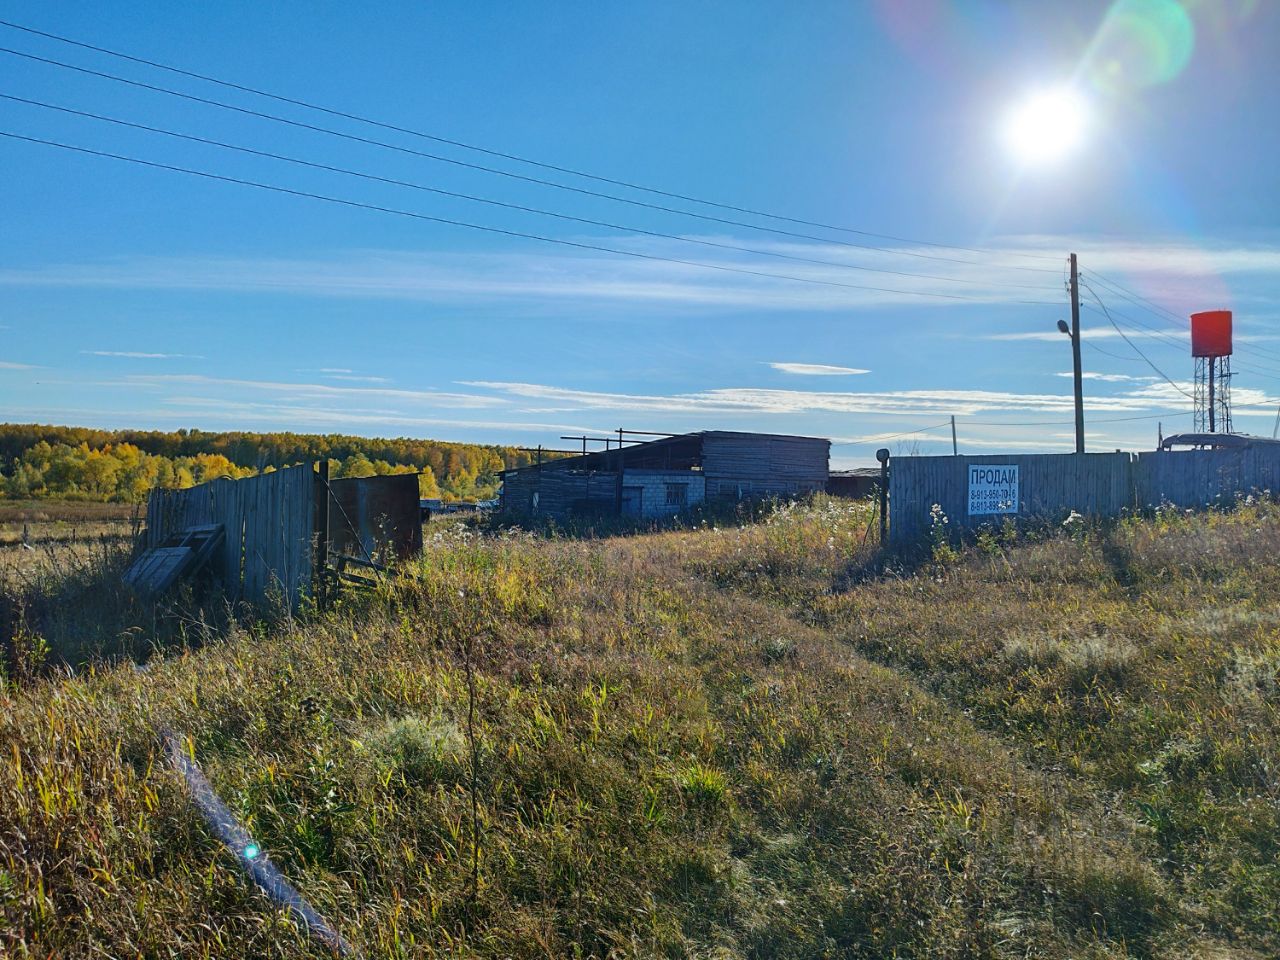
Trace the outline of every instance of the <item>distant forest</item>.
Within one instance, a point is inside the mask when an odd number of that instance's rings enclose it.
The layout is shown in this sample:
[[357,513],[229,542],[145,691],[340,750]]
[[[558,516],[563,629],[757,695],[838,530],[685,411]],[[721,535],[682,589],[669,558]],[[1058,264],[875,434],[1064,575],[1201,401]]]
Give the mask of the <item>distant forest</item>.
[[125,502],[140,502],[153,486],[186,487],[223,476],[238,478],[306,460],[329,459],[332,477],[352,477],[419,472],[422,496],[450,500],[484,499],[496,495],[501,469],[530,464],[537,454],[513,447],[456,443],[409,438],[373,439],[347,435],[278,433],[110,430],[28,424],[0,424],[0,499],[71,499]]

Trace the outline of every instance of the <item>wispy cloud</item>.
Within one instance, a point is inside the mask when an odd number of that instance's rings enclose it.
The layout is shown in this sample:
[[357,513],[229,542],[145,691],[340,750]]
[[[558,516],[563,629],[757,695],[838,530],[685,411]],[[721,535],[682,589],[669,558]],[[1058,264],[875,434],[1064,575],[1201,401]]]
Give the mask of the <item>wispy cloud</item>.
[[287,394],[299,399],[342,398],[382,399],[414,402],[439,407],[464,408],[489,408],[507,405],[507,401],[499,397],[435,390],[411,390],[381,387],[359,387],[328,384],[222,378],[193,374],[157,374],[130,376],[116,382],[120,386],[150,387],[183,385],[213,388],[220,397],[226,395],[226,389]]
[[180,359],[205,359],[204,356],[179,353],[166,353],[131,351],[89,350],[80,350],[81,354],[103,357],[138,359],[155,359],[159,360]]
[[390,379],[382,376],[364,375],[357,374],[353,368],[347,368],[324,367],[322,368],[297,368],[295,372],[306,374],[318,374],[327,379],[348,382],[355,382],[379,384],[391,383]]
[[36,287],[83,287],[222,291],[433,302],[643,304],[694,309],[727,307],[755,311],[785,309],[819,311],[929,303],[937,305],[992,304],[1061,300],[1061,290],[1050,274],[1040,282],[1011,265],[1001,265],[999,254],[964,263],[937,263],[919,258],[933,254],[908,248],[871,250],[812,243],[777,243],[729,237],[702,236],[690,239],[737,244],[790,259],[691,248],[680,242],[610,238],[609,245],[639,254],[640,258],[581,252],[490,253],[353,251],[326,259],[120,258],[112,261],[0,270],[0,285]]
[[871,370],[834,365],[790,362],[770,362],[769,366],[778,371],[789,374],[807,376],[834,376],[857,375],[870,373]]
[[[1091,371],[1082,371],[1082,379],[1103,382],[1151,382],[1160,378],[1149,376],[1135,376],[1120,374],[1103,373]],[[1056,376],[1064,378],[1073,378],[1072,371],[1056,372]]]
[[0,361],[0,369],[13,370],[21,370],[40,369],[35,365],[22,363],[11,361]]
[[[1241,273],[1272,274],[1280,272],[1280,247],[1273,244],[1245,244],[1208,241],[1196,244],[1180,242],[1134,242],[1105,239],[1071,238],[1048,235],[1029,235],[1005,240],[1009,244],[1022,244],[1028,250],[1073,249],[1078,253],[1086,280],[1090,272],[1167,274],[1198,277]],[[1098,290],[1105,295],[1107,287],[1099,285]]]
[[[1167,289],[1156,301],[1180,314],[1202,304],[1206,278],[1273,279],[1280,276],[1280,244],[1194,244],[1156,241],[1137,243],[1050,236],[995,238],[979,257],[960,254],[940,263],[937,248],[903,244],[875,249],[716,235],[690,235],[683,239],[749,248],[747,254],[659,238],[577,237],[641,255],[637,257],[583,251],[483,252],[422,252],[356,250],[316,259],[193,257],[123,257],[110,260],[0,270],[0,286],[232,291],[324,297],[387,298],[436,302],[570,302],[654,304],[692,308],[830,310],[932,303],[937,306],[1063,301],[1060,272],[1051,263],[1064,249],[1078,249],[1087,269],[1139,280],[1142,290]],[[1049,258],[1038,264],[1025,258],[1029,254]],[[1098,294],[1112,300],[1104,282]]]
[[[914,390],[875,392],[829,392],[748,388],[724,388],[668,395],[652,395],[611,393],[518,382],[467,381],[462,385],[496,391],[508,396],[570,405],[581,410],[610,410],[652,413],[747,414],[791,414],[824,413],[911,416],[966,416],[986,412],[1065,412],[1074,409],[1070,396],[1047,394],[1026,394],[981,390]],[[1141,390],[1088,398],[1090,411],[1143,412],[1170,406],[1181,407],[1189,402],[1175,391],[1170,394],[1154,390],[1155,385],[1145,385]]]
[[406,415],[402,412],[365,408],[342,408],[232,400],[207,397],[171,396],[162,401],[163,406],[183,410],[201,410],[247,422],[327,429],[336,426],[382,430],[389,428],[426,428],[441,427],[521,433],[560,432],[597,433],[599,428],[573,423],[532,422],[511,422],[507,420],[480,420]]
[[[1065,335],[1055,330],[1017,332],[982,335],[976,338],[982,340],[1011,342],[1022,341],[1069,342]],[[1131,339],[1174,338],[1185,340],[1189,343],[1189,333],[1188,329],[1166,328],[1148,330],[1140,329],[1127,330],[1124,335]],[[1101,327],[1087,327],[1081,329],[1081,340],[1092,340],[1119,339],[1123,336],[1115,328]]]

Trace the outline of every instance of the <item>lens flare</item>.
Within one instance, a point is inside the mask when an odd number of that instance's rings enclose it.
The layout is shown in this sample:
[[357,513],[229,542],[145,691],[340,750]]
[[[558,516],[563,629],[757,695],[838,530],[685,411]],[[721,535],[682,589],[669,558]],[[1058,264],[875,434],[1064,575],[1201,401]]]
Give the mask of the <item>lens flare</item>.
[[1190,61],[1195,47],[1195,29],[1193,21],[1184,6],[1175,0],[1117,0],[1108,11],[1090,48],[1085,64],[1088,77],[1098,89],[1112,93],[1123,93],[1169,82],[1179,75]]
[[1064,159],[1079,145],[1087,125],[1088,110],[1082,98],[1070,88],[1062,87],[1035,93],[1016,105],[1006,117],[1003,133],[1006,145],[1017,160],[1026,165],[1042,165]]

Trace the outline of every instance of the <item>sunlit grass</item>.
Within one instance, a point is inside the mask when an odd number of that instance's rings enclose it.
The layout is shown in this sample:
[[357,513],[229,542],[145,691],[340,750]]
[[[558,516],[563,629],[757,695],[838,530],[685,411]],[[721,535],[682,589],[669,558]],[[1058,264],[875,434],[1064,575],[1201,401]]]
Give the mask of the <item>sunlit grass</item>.
[[365,957],[546,956],[870,957],[1276,955],[1280,660],[1280,516],[1267,504],[1193,518],[1173,512],[1084,531],[998,532],[913,570],[878,566],[871,506],[821,498],[753,523],[583,541],[454,527],[430,531],[426,553],[375,590],[347,596],[333,612],[270,625],[231,620],[196,646],[177,642],[142,673],[127,663],[61,676],[10,678],[0,702],[0,955],[301,957],[327,954],[255,888],[193,810],[158,741],[162,726],[186,738],[213,786],[274,864]]

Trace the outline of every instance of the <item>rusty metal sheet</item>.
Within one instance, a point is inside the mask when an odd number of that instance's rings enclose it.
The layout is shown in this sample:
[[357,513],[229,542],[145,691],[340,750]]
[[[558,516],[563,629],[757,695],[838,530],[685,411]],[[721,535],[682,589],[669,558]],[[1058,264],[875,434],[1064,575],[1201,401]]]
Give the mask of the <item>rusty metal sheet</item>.
[[331,480],[328,514],[331,555],[347,555],[380,563],[393,559],[402,560],[421,554],[423,543],[417,474],[396,475]]

